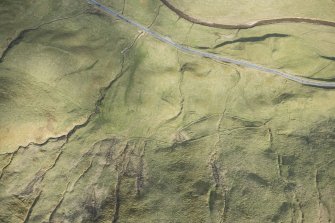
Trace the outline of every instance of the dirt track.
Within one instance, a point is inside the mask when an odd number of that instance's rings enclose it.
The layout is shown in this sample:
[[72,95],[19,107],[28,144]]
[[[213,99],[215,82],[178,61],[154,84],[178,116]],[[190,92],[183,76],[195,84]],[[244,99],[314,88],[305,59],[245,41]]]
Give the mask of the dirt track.
[[167,0],[161,0],[162,3],[179,16],[184,19],[190,22],[201,25],[205,26],[218,28],[225,29],[247,29],[252,28],[257,26],[261,26],[280,23],[306,23],[318,25],[328,26],[335,27],[335,22],[311,18],[295,17],[278,18],[270,19],[266,19],[262,20],[252,21],[248,23],[234,24],[230,24],[216,23],[207,21],[203,21],[197,18],[195,18],[185,13],[184,12],[173,5]]

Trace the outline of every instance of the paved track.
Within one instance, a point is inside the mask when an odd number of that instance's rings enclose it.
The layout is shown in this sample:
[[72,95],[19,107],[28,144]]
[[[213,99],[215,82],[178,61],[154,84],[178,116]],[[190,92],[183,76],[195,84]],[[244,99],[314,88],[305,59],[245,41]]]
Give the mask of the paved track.
[[269,68],[243,60],[238,60],[225,57],[212,53],[206,52],[189,47],[175,42],[168,37],[162,35],[134,21],[121,14],[116,11],[105,6],[94,0],[87,0],[89,4],[93,5],[99,9],[136,27],[140,30],[145,32],[155,38],[174,47],[183,52],[203,57],[212,59],[216,61],[234,64],[273,74],[278,75],[282,77],[299,83],[305,85],[317,87],[328,88],[335,88],[335,82],[320,81],[299,76],[283,72],[275,69]]

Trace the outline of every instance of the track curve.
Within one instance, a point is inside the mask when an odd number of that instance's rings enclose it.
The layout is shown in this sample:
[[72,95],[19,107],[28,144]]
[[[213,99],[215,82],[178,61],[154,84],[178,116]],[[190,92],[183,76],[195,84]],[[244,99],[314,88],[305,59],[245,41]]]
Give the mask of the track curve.
[[212,53],[206,52],[189,47],[175,42],[168,37],[162,35],[134,21],[128,18],[120,13],[101,4],[95,0],[87,0],[88,3],[96,7],[104,12],[122,20],[122,21],[126,22],[144,32],[161,41],[174,47],[183,52],[211,59],[216,61],[233,64],[241,66],[250,68],[264,72],[274,74],[295,82],[305,85],[316,87],[327,88],[335,88],[335,82],[320,81],[299,76],[292,74],[286,73],[279,70],[274,69],[265,67],[261,65],[255,64],[248,61],[242,60],[233,59],[225,57]]
[[163,4],[180,17],[190,22],[201,25],[211,27],[223,29],[249,29],[257,26],[261,26],[273,24],[284,23],[307,23],[317,25],[319,25],[335,27],[335,22],[311,18],[295,17],[290,17],[270,19],[259,20],[241,24],[227,24],[217,23],[206,21],[201,20],[197,18],[191,16],[185,13],[181,10],[176,7],[167,0],[160,0]]

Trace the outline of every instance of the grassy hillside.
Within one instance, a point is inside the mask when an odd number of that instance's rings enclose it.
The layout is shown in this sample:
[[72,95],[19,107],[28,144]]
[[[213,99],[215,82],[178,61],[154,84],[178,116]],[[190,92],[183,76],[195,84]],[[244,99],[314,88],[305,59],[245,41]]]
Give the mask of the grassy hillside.
[[[90,6],[84,1],[35,1],[24,1],[24,7],[17,1],[2,1],[0,7],[0,47],[0,176],[0,222],[179,222],[325,222],[335,222],[335,163],[334,158],[335,90],[309,87],[269,74],[234,65],[221,63],[183,53]],[[103,0],[103,4],[123,12],[127,16],[180,43],[234,58],[245,60],[309,77],[330,80],[334,78],[334,28],[308,24],[276,24],[244,30],[225,30],[196,25],[182,19],[158,1],[145,0],[135,1],[115,1]],[[172,1],[181,9],[200,18],[239,22],[271,16],[299,15],[335,21],[332,11],[335,5],[332,1],[319,1],[317,9],[313,1],[302,5],[295,1],[289,11],[282,10],[286,2],[272,4],[256,1],[254,6],[267,4],[266,8],[248,15],[251,4],[225,1],[222,11],[220,1],[195,1],[192,5],[186,1]],[[222,12],[230,13],[225,17]]]

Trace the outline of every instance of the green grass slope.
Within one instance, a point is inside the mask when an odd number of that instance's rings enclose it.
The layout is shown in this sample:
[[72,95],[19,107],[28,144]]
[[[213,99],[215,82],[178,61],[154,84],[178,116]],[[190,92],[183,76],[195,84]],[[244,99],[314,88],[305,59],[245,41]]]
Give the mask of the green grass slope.
[[[308,87],[268,74],[233,65],[220,63],[207,59],[185,54],[89,6],[83,1],[65,1],[27,2],[26,18],[34,11],[35,20],[15,18],[11,28],[1,25],[1,30],[11,36],[37,24],[44,24],[37,29],[26,32],[6,54],[0,66],[0,222],[127,222],[195,222],[289,222],[333,222],[335,218],[335,164],[334,137],[335,115],[334,90]],[[317,78],[332,79],[334,63],[330,58],[335,53],[332,47],[334,34],[332,28],[298,24],[290,25],[271,25],[243,31],[222,30],[194,25],[178,17],[158,1],[106,1],[102,3],[121,11],[126,15],[181,43],[226,55]],[[1,4],[10,12],[15,4]],[[47,22],[61,15],[65,18],[51,23]],[[312,7],[306,4],[306,16]],[[274,15],[279,9],[271,5]],[[4,39],[0,39],[2,45],[7,46]],[[201,8],[201,3],[194,6]]]

